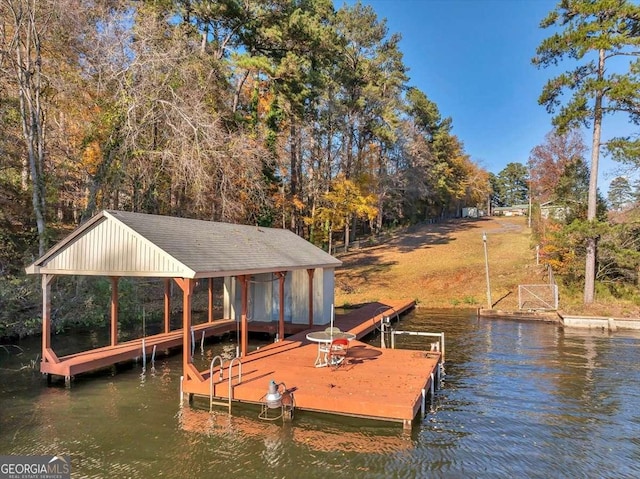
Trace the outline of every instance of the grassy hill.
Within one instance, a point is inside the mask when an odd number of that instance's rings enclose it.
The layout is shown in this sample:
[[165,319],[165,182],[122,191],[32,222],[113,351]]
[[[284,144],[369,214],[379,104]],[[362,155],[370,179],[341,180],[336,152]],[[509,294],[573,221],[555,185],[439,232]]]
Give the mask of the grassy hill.
[[423,224],[414,226],[398,234],[383,244],[357,250],[340,256],[345,265],[336,272],[336,305],[346,305],[385,299],[409,298],[417,301],[420,306],[441,308],[458,306],[471,307],[488,307],[483,232],[487,234],[487,249],[492,302],[495,308],[504,309],[517,308],[517,285],[526,279],[528,283],[545,281],[541,268],[535,266],[535,250],[531,246],[525,217],[496,217],[476,220],[454,220],[439,224]]
[[[509,311],[518,310],[518,284],[545,284],[548,280],[544,267],[536,265],[536,252],[525,217],[492,217],[490,218],[453,220],[439,224],[421,224],[399,232],[384,243],[339,255],[344,264],[336,273],[336,306],[347,306],[384,299],[414,298],[420,307],[437,308],[466,307],[488,307],[483,233],[486,232],[491,300],[494,309]],[[637,305],[614,302],[600,303],[585,308],[581,303],[582,298],[569,297],[560,290],[560,309],[566,312],[599,315],[640,317],[640,309]]]

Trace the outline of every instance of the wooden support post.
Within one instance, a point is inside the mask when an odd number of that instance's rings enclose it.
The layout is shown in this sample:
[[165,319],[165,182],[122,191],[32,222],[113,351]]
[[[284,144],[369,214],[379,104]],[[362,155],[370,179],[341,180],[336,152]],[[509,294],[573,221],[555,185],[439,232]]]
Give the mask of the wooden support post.
[[213,322],[213,278],[209,278],[208,281],[208,321],[209,323]]
[[278,331],[279,341],[283,341],[285,334],[284,322],[285,298],[285,292],[284,288],[285,286],[286,272],[280,272],[277,274],[279,278],[279,324]]
[[42,352],[42,361],[45,362],[48,356],[47,351],[51,346],[51,297],[50,299],[51,283],[54,277],[55,276],[48,274],[43,274],[42,277]]
[[315,269],[307,269],[309,279],[308,284],[308,308],[309,312],[308,321],[308,327],[312,327],[314,322],[313,319],[314,312],[313,309],[313,281]]
[[181,288],[183,292],[183,323],[182,327],[183,339],[183,380],[187,381],[192,375],[190,365],[192,364],[191,349],[191,321],[192,295],[195,281],[191,279],[181,278],[176,278],[175,281]]
[[164,333],[170,332],[170,326],[171,304],[171,281],[169,278],[165,278],[164,283]]
[[110,336],[111,342],[111,346],[117,345],[118,341],[118,295],[119,297],[118,289],[118,285],[119,277],[111,277],[111,315]]
[[248,295],[249,277],[246,275],[242,275],[237,278],[239,279],[241,286],[241,349],[240,357],[245,357],[248,352],[248,321],[247,317],[248,309]]

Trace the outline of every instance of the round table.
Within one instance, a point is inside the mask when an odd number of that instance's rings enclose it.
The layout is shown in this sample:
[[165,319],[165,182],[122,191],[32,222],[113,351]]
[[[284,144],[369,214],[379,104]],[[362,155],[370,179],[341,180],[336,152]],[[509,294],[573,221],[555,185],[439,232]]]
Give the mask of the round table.
[[350,341],[356,338],[355,334],[347,332],[338,332],[316,331],[307,334],[306,336],[307,340],[318,344],[318,351],[316,359],[314,363],[315,367],[324,367],[328,366],[327,356],[331,342],[335,339],[346,339]]

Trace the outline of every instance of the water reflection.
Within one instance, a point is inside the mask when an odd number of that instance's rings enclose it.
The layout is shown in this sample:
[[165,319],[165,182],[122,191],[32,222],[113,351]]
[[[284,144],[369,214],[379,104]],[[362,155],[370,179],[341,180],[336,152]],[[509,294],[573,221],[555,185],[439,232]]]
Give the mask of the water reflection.
[[[353,420],[345,418],[347,425],[341,424],[335,425],[315,418],[316,424],[308,418],[296,418],[293,423],[277,422],[268,422],[257,419],[257,408],[254,416],[247,407],[242,415],[229,415],[225,412],[210,412],[191,407],[180,410],[177,416],[181,430],[227,440],[229,436],[246,438],[250,437],[262,440],[266,448],[262,453],[268,455],[271,461],[275,460],[276,452],[282,449],[282,445],[293,442],[315,451],[330,452],[352,452],[383,453],[396,452],[413,447],[410,435],[403,433],[401,428],[377,424],[371,426],[371,421],[364,421],[364,426]],[[372,428],[376,433],[372,435]]]
[[[292,425],[258,420],[258,407],[235,406],[231,418],[223,407],[212,414],[198,407],[179,409],[180,356],[162,356],[142,374],[141,363],[76,378],[71,391],[58,386],[48,387],[37,372],[23,366],[39,352],[39,341],[21,343],[24,353],[0,351],[0,454],[70,454],[75,477],[207,477],[223,473],[228,477],[378,477],[640,477],[640,367],[640,336],[636,334],[558,329],[555,325],[478,319],[473,312],[417,310],[402,321],[401,330],[445,331],[447,342],[447,374],[425,418],[419,419],[411,435],[403,434],[399,425],[297,412]],[[195,354],[205,369],[216,354],[233,355],[234,344],[213,342]],[[396,342],[403,347],[425,349],[424,338],[400,335]],[[371,343],[378,346],[380,338],[372,337]]]

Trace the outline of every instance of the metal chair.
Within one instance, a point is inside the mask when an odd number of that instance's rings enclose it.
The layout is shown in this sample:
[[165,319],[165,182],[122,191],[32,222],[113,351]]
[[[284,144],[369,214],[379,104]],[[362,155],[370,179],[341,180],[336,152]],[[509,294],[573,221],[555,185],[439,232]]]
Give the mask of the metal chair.
[[331,366],[335,368],[339,367],[345,359],[347,357],[349,345],[349,341],[344,338],[337,338],[332,341],[328,350],[327,356],[327,360],[328,366]]

